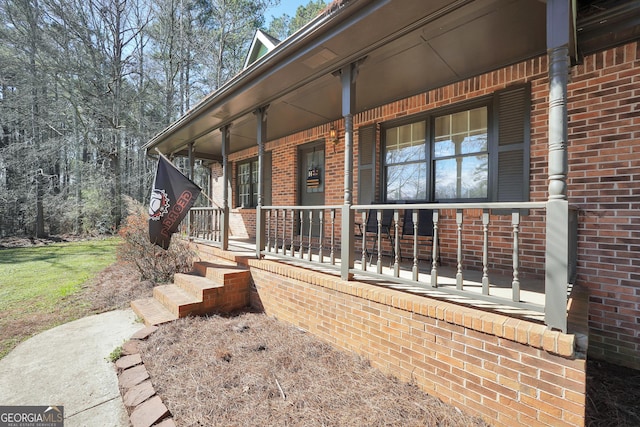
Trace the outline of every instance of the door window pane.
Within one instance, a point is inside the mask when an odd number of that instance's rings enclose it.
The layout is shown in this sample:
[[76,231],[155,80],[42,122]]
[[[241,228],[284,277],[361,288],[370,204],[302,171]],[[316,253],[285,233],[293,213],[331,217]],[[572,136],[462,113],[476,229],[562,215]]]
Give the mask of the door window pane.
[[306,185],[306,189],[307,193],[320,193],[324,192],[324,181],[326,178],[324,168],[324,150],[316,150],[314,149],[312,153],[307,153],[307,157],[306,159],[308,167],[307,174],[311,173],[311,169],[313,169],[313,173],[317,175],[318,179],[317,184],[311,185]]

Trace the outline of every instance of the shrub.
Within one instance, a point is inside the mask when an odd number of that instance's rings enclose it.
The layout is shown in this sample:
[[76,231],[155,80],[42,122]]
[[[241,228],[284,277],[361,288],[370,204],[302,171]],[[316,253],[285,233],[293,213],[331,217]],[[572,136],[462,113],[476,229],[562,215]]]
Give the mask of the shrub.
[[188,242],[175,235],[172,239],[169,248],[165,250],[151,243],[149,239],[148,228],[148,214],[146,208],[131,198],[126,198],[125,201],[127,206],[128,216],[119,230],[119,234],[123,240],[117,251],[118,260],[134,263],[141,274],[141,280],[150,280],[157,283],[171,282],[175,273],[190,271],[196,254],[190,247]]

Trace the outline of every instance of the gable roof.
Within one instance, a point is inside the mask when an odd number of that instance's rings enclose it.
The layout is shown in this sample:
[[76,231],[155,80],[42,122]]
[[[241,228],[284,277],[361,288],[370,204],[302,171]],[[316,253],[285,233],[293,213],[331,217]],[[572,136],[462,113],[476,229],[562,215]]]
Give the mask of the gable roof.
[[279,40],[263,31],[259,29],[257,29],[244,64],[243,68],[247,68],[256,61],[273,50],[280,42]]

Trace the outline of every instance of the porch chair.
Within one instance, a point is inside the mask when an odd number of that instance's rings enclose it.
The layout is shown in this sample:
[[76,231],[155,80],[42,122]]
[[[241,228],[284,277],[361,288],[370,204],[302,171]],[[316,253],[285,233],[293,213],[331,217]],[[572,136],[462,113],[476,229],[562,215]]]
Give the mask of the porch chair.
[[[418,209],[418,224],[417,235],[420,236],[429,237],[433,238],[434,233],[433,214],[433,209]],[[414,230],[413,215],[413,208],[406,208],[404,211],[402,227],[402,238],[409,238],[413,241]],[[432,251],[430,251],[429,261],[431,261]],[[402,254],[399,254],[400,259],[403,259]],[[413,258],[411,256],[406,258]],[[437,242],[438,246],[439,242]]]
[[[369,259],[369,264],[371,265],[373,256],[377,251],[377,234],[378,230],[377,209],[369,209],[366,218],[366,223],[364,224],[356,222],[358,229],[358,234],[355,235],[365,240],[365,252]],[[381,226],[381,233],[387,238],[390,243],[392,260],[395,257],[395,242],[391,233],[392,224],[394,213],[393,209],[385,209],[382,211]],[[367,243],[366,241],[367,235],[373,235],[373,239],[371,242],[371,249],[367,248]]]

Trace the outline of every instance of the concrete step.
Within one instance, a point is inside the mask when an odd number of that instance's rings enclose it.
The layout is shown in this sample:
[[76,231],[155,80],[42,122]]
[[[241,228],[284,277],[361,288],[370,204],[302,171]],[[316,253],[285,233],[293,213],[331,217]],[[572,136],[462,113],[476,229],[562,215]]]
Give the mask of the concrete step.
[[171,313],[180,318],[185,317],[191,314],[200,314],[201,310],[201,304],[203,301],[194,295],[174,284],[157,286],[156,286],[153,291],[154,298],[167,308]]
[[159,301],[154,298],[146,298],[132,301],[131,306],[134,312],[139,317],[143,319],[146,326],[156,325],[169,322],[177,319],[178,317],[172,313],[163,305]]

